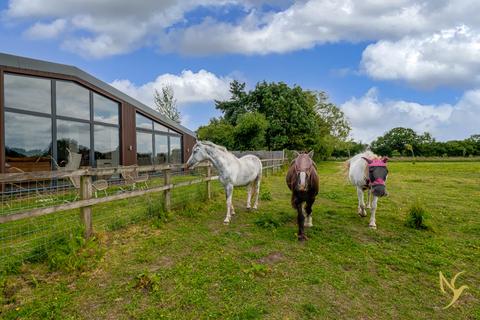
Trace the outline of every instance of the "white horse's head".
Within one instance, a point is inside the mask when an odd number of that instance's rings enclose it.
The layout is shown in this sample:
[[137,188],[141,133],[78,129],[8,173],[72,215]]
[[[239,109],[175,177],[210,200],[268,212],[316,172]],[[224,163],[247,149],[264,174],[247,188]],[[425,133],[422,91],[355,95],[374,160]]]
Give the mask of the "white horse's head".
[[198,141],[194,146],[192,150],[192,153],[188,160],[186,164],[188,169],[189,168],[193,168],[192,169],[201,162],[205,160],[209,159],[205,146],[201,141]]

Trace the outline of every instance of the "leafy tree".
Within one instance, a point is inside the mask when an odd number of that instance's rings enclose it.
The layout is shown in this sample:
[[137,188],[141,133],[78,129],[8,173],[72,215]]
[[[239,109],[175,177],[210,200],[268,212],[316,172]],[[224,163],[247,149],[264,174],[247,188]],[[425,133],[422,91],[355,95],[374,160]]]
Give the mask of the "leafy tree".
[[[407,144],[411,145],[412,149],[416,151],[421,140],[421,138],[416,134],[414,130],[407,128],[398,127],[390,130],[383,136],[378,138],[373,142],[371,146],[373,151],[379,154],[384,155],[392,156],[393,152],[396,151],[402,155],[404,155],[406,151],[405,146]],[[428,139],[429,135],[422,137],[422,139]]]
[[229,123],[223,119],[212,118],[207,126],[201,126],[197,131],[197,136],[199,140],[208,140],[214,143],[225,146],[226,148],[231,150],[235,149],[234,132],[234,127]]
[[[241,149],[251,149],[266,148],[272,150],[290,149],[299,150],[315,150],[317,155],[329,156],[337,146],[346,141],[350,128],[342,113],[336,106],[329,102],[325,93],[304,90],[299,86],[291,87],[282,82],[276,83],[258,82],[254,89],[247,92],[244,84],[234,80],[230,85],[231,99],[224,101],[215,101],[216,108],[223,112],[222,125],[229,124],[234,130],[234,146]],[[199,130],[199,134],[211,140],[225,146],[232,143],[223,133],[218,132],[219,123],[215,120]],[[209,126],[215,127],[210,131]]]
[[239,116],[237,120],[237,124],[234,129],[234,134],[236,149],[241,150],[257,150],[265,148],[265,134],[268,127],[268,123],[264,115],[257,112],[250,113],[246,113]]
[[154,96],[154,102],[157,110],[162,114],[168,118],[180,124],[180,113],[177,107],[177,101],[174,96],[173,86],[167,85],[161,88],[161,94],[156,89]]
[[231,98],[227,101],[223,101],[215,100],[215,104],[216,108],[223,112],[223,117],[225,121],[233,125],[236,125],[238,117],[248,111],[248,96],[245,90],[245,83],[242,83],[236,80],[235,80],[230,83],[230,88]]
[[329,128],[330,135],[331,135],[339,141],[346,141],[351,131],[351,127],[344,114],[337,106],[332,103],[328,101],[328,98],[325,92],[315,92],[316,98],[316,103],[315,108],[321,119],[326,123]]

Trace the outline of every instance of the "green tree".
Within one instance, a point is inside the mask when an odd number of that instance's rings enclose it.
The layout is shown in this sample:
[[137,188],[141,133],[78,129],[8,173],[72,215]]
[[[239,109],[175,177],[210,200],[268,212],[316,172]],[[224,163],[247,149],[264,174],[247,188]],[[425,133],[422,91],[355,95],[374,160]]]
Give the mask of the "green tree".
[[248,96],[245,90],[245,83],[242,83],[236,80],[235,80],[230,83],[230,89],[231,97],[228,101],[223,101],[215,100],[215,106],[218,110],[222,111],[224,120],[232,125],[236,125],[238,117],[248,111]]
[[377,138],[377,140],[373,141],[371,146],[373,151],[378,154],[391,156],[395,151],[403,155],[406,153],[405,145],[408,144],[412,146],[412,151],[418,149],[420,139],[413,129],[407,128],[398,127],[390,130],[384,136]]
[[237,120],[237,124],[234,129],[234,134],[236,149],[239,150],[257,150],[265,148],[265,134],[268,127],[268,123],[264,115],[257,112],[253,112],[240,115]]
[[160,90],[163,92],[159,93],[156,89],[154,96],[154,101],[157,111],[159,112],[168,118],[180,124],[180,113],[177,106],[177,101],[174,96],[173,86],[166,85]]
[[315,92],[316,98],[316,102],[315,107],[316,111],[320,117],[327,125],[329,129],[329,134],[331,135],[339,141],[346,141],[351,131],[351,127],[342,110],[341,110],[334,104],[328,101],[328,97],[325,92]]
[[234,131],[234,127],[229,123],[223,119],[212,118],[208,125],[199,127],[197,131],[197,136],[199,140],[208,140],[216,144],[224,146],[228,149],[232,150],[235,149]]

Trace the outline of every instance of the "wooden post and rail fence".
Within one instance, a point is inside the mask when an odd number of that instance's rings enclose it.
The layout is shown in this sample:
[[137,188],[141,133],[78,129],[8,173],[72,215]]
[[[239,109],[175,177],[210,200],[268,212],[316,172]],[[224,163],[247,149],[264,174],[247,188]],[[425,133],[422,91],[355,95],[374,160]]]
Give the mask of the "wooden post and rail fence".
[[[70,171],[63,170],[39,172],[27,172],[0,174],[0,184],[19,184],[30,181],[63,179],[70,178],[80,178],[79,200],[46,207],[36,208],[4,215],[0,215],[0,224],[46,215],[68,210],[76,209],[80,209],[80,220],[85,229],[84,237],[89,238],[93,233],[92,211],[94,205],[141,196],[153,193],[163,192],[164,209],[167,211],[171,210],[171,190],[179,188],[201,183],[206,183],[206,195],[207,199],[211,199],[212,195],[212,181],[217,180],[218,176],[212,175],[212,168],[210,163],[204,163],[197,167],[206,167],[206,176],[186,181],[182,181],[172,184],[172,170],[182,170],[186,169],[184,164],[177,164],[142,166],[124,166],[108,168],[89,168]],[[107,176],[120,175],[126,171],[138,173],[159,172],[163,172],[163,185],[144,189],[140,189],[122,192],[98,198],[93,198],[93,176]],[[263,167],[265,174],[270,168],[272,172],[283,165],[285,159],[282,158],[278,159],[262,159]]]

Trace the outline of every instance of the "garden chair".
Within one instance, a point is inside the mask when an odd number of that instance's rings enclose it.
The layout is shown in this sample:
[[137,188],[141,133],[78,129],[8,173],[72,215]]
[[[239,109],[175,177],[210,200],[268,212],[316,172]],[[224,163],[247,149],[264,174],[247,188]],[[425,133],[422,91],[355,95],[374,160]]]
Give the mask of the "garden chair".
[[135,190],[137,184],[139,184],[143,183],[143,185],[140,189],[148,188],[148,184],[147,182],[150,176],[146,173],[142,175],[139,175],[137,169],[136,171],[136,167],[132,167],[134,168],[127,168],[122,170],[121,173],[122,176],[125,181],[125,185],[130,186],[131,186],[132,190]]

